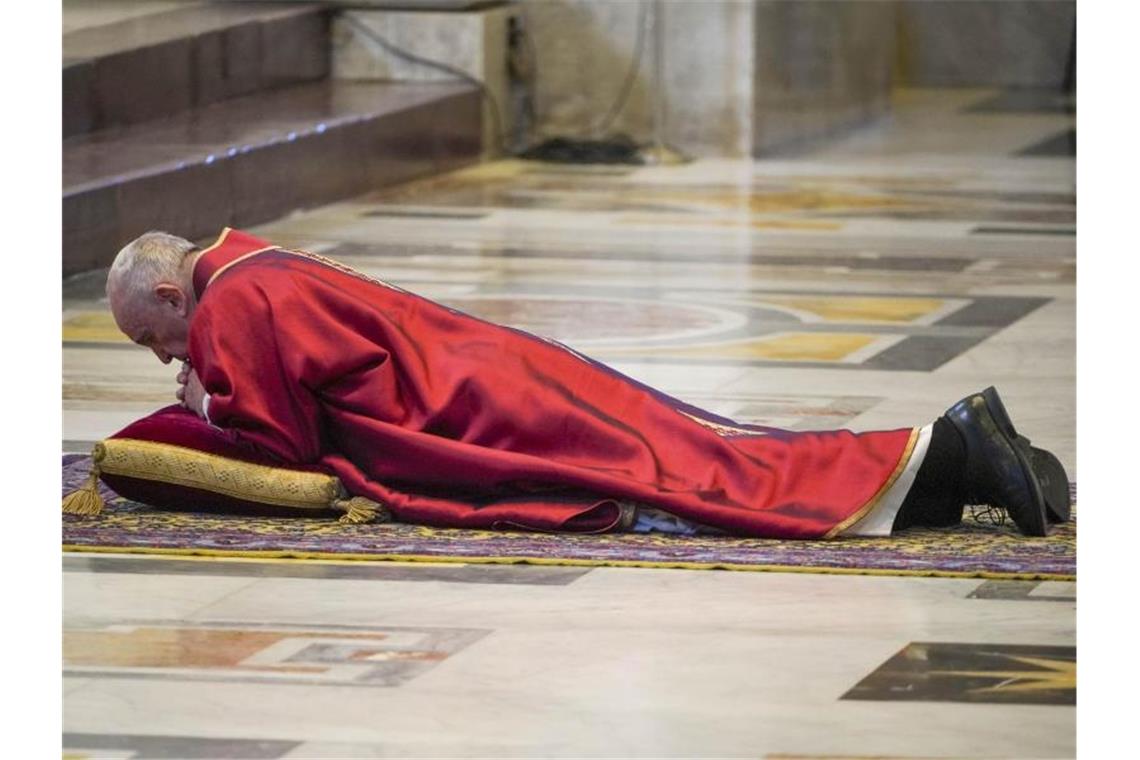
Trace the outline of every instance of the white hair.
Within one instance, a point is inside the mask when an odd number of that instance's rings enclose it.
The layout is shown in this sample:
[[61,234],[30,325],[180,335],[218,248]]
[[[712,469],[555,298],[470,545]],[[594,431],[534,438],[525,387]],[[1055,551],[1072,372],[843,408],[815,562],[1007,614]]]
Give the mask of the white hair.
[[108,275],[107,284],[108,294],[114,287],[130,302],[149,293],[156,284],[163,282],[182,284],[186,276],[185,265],[187,256],[199,248],[184,238],[160,231],[151,231],[142,235],[121,249],[113,262]]

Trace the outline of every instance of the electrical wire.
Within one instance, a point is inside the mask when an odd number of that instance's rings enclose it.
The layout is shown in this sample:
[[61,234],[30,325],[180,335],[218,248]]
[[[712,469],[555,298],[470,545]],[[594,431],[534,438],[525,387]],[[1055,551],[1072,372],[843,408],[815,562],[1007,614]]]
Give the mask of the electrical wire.
[[[393,56],[411,63],[439,70],[476,86],[488,103],[493,123],[494,137],[501,155],[510,155],[516,152],[509,149],[503,127],[499,104],[484,82],[462,70],[442,62],[425,58],[400,48],[352,15],[344,14],[339,17]],[[570,138],[555,138],[535,148],[519,151],[520,156],[534,152],[563,154],[559,160],[577,162],[589,155],[593,157],[589,162],[600,160],[607,162],[630,162],[630,157],[636,154],[636,146],[627,136],[622,135],[609,140],[577,140]],[[595,137],[608,131],[627,105],[643,61],[650,0],[640,0],[638,8],[637,31],[630,64],[617,96],[608,111],[589,130]],[[521,34],[530,54],[529,86],[532,98],[537,98],[538,58],[532,37],[524,24]],[[531,129],[537,127],[537,106],[532,101],[528,109],[532,118]]]
[[442,71],[476,86],[482,95],[488,102],[493,123],[494,136],[500,152],[505,155],[509,153],[503,131],[501,117],[498,103],[484,82],[462,70],[445,63],[421,57],[398,47],[350,14],[343,14],[339,17],[346,21],[367,37],[395,56],[408,62]]
[[528,32],[529,25],[527,10],[524,6],[518,14],[510,18],[508,36],[508,69],[513,77],[524,84],[526,96],[522,99],[526,117],[530,120],[527,124],[530,128],[537,124],[537,52],[532,35]]

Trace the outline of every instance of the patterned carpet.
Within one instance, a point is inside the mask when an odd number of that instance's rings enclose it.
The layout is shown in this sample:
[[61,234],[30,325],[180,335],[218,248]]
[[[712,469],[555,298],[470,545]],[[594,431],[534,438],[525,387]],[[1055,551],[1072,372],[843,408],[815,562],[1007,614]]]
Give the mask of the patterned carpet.
[[[680,537],[652,534],[577,535],[443,529],[404,524],[344,525],[328,519],[271,518],[164,512],[122,499],[103,486],[108,509],[96,519],[63,515],[62,543],[65,550],[227,556],[491,563],[633,566],[832,573],[850,573],[1010,579],[1076,580],[1076,518],[1054,529],[1048,538],[1022,538],[1010,524],[998,526],[970,521],[949,529],[909,529],[889,538],[863,538],[826,541],[792,541],[714,537]],[[65,455],[63,461],[63,493],[68,493],[82,485],[90,468],[89,456]]]

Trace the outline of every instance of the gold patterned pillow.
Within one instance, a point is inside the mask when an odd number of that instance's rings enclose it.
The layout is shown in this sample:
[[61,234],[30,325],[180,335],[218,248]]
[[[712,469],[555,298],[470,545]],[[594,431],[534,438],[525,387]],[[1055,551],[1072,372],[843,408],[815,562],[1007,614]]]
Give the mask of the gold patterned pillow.
[[70,514],[97,515],[104,509],[97,485],[99,479],[121,496],[160,508],[189,511],[222,512],[263,515],[341,515],[340,522],[369,522],[379,517],[387,519],[386,510],[375,502],[348,494],[337,477],[310,466],[284,466],[236,444],[222,431],[208,424],[180,406],[170,406],[138,421],[94,446],[92,474],[86,486],[64,498],[63,510]]

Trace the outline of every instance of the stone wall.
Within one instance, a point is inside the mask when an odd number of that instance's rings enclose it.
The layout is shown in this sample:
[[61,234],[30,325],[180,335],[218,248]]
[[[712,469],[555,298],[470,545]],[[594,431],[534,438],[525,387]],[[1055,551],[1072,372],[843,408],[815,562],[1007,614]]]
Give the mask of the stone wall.
[[340,80],[454,81],[457,74],[423,63],[429,61],[441,64],[483,83],[489,96],[483,98],[483,152],[486,157],[494,157],[500,153],[500,139],[507,143],[513,127],[515,110],[510,99],[507,59],[508,20],[511,14],[511,6],[500,5],[473,9],[393,11],[347,10],[335,17],[332,26],[332,76]]
[[[602,132],[627,134],[640,142],[652,139],[652,91],[655,2],[615,2],[604,0],[524,0],[519,4],[522,20],[534,40],[537,68],[535,102],[538,131],[543,135],[600,136]],[[664,36],[663,76],[666,111],[666,142],[692,155],[748,155],[751,144],[752,36],[753,0],[676,0],[662,4]],[[639,31],[641,35],[641,65],[624,106],[607,130],[601,122],[617,101],[637,50]]]
[[898,82],[909,86],[986,86],[1059,88],[1064,80],[1075,27],[1076,4],[1069,0],[899,0],[899,31]]
[[[597,138],[623,133],[641,144],[653,141],[655,14],[661,8],[665,56],[662,63],[665,143],[689,155],[743,157],[790,151],[871,121],[889,112],[891,86],[1057,86],[1063,80],[1076,13],[1072,0],[665,0],[519,0],[494,7],[481,6],[463,11],[362,11],[350,13],[410,52],[449,63],[486,82],[499,107],[501,125],[508,143],[518,147],[516,119],[530,126],[531,143],[552,136]],[[442,75],[386,55],[339,20],[334,27],[334,74],[341,77],[415,79]],[[531,42],[515,54],[531,62],[534,74],[522,84],[507,79],[508,31],[513,23],[525,30]],[[641,57],[620,111],[615,112],[632,66]],[[463,0],[423,0],[460,4]],[[488,141],[494,124],[487,122]],[[525,108],[524,90],[532,106]]]
[[755,4],[755,55],[753,100],[752,155],[792,149],[874,119],[888,111],[895,51],[895,6],[894,2],[826,0],[758,0]]
[[[665,141],[689,155],[748,156],[789,149],[873,119],[888,110],[895,49],[895,3],[874,0],[672,0],[663,3],[665,36],[664,93],[667,109]],[[537,123],[544,134],[592,135],[615,101],[636,48],[640,3],[597,0],[525,0],[520,6],[535,40],[538,60]],[[642,66],[626,105],[610,131],[624,132],[639,141],[652,140],[653,2],[646,3],[650,11],[643,45]]]

